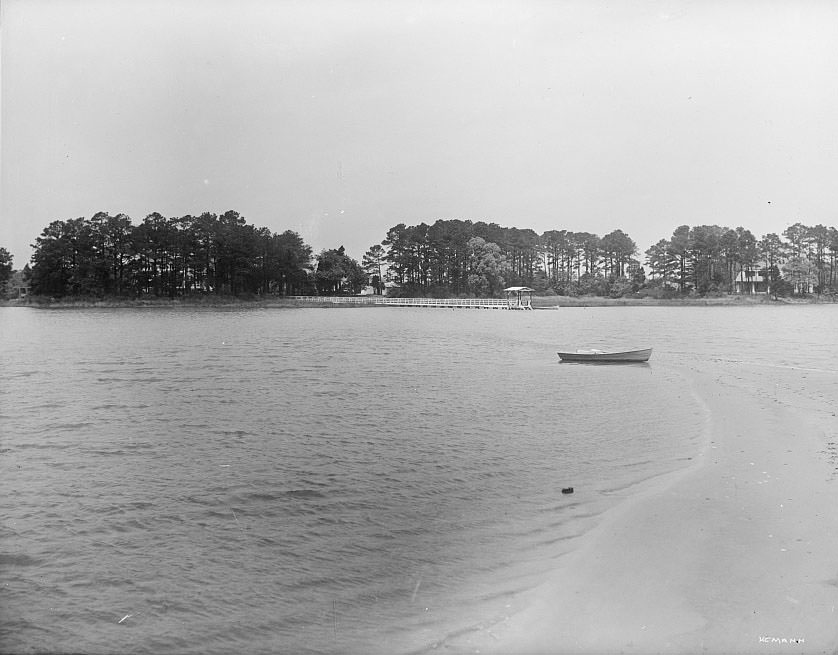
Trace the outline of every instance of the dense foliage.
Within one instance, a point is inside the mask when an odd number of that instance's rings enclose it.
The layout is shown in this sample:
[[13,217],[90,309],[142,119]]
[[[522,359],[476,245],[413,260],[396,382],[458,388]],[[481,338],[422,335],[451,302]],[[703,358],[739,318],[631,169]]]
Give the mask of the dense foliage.
[[368,276],[364,269],[353,259],[344,253],[346,249],[342,246],[336,250],[325,250],[318,256],[315,277],[317,290],[320,295],[337,295],[346,292],[358,295],[368,282]]
[[0,247],[0,286],[5,285],[12,275],[13,267],[13,256],[4,248]]
[[553,290],[558,293],[577,294],[590,292],[608,294],[616,286],[631,284],[631,280],[642,274],[639,262],[632,257],[638,252],[635,244],[623,231],[617,230],[601,238],[594,234],[563,231],[550,231],[541,236],[529,229],[508,228],[482,222],[473,223],[467,220],[438,220],[432,225],[422,224],[415,226],[397,225],[389,230],[383,244],[387,249],[386,259],[392,278],[407,295],[466,294],[495,295],[505,286],[529,286],[539,291]]
[[229,211],[219,216],[211,213],[177,218],[166,218],[156,213],[148,215],[141,224],[134,226],[124,213],[114,216],[100,212],[88,220],[83,218],[54,222],[46,227],[34,246],[30,281],[32,293],[39,295],[139,296],[145,294],[173,297],[201,293],[245,294],[309,292],[311,250],[294,231],[278,234],[250,225],[236,211]]
[[[540,235],[532,230],[466,220],[443,220],[411,226],[400,223],[389,229],[383,241],[370,247],[359,264],[341,248],[324,250],[314,258],[310,247],[293,230],[277,234],[250,224],[234,210],[220,215],[207,213],[170,219],[154,212],[136,226],[123,214],[98,213],[91,217],[52,222],[35,242],[30,275],[31,293],[38,295],[138,296],[149,295],[172,297],[199,294],[302,294],[385,293],[412,296],[498,296],[506,286],[527,286],[544,293],[621,297],[636,292],[660,296],[701,295],[747,291],[746,281],[759,279],[773,295],[838,292],[838,231],[835,227],[792,225],[780,235],[769,233],[758,239],[748,230],[714,225],[678,226],[669,239],[662,239],[647,250],[643,269],[635,242],[619,228],[602,237],[588,232],[550,230]],[[11,257],[0,247],[0,278],[11,273]]]
[[772,232],[758,239],[748,230],[741,227],[733,229],[716,225],[687,226],[683,225],[677,228],[670,239],[662,239],[646,251],[650,275],[655,284],[677,290],[681,293],[693,292],[701,294],[736,291],[735,282],[747,271],[759,272],[770,282],[772,292],[776,295],[838,292],[838,229],[821,225],[810,227],[796,222],[782,233],[785,240]]

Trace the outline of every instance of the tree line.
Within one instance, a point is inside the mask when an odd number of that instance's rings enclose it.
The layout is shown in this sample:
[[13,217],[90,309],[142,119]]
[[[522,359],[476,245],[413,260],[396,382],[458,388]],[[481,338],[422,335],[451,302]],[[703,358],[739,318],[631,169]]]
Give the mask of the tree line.
[[431,225],[422,223],[413,227],[400,223],[389,230],[382,244],[386,249],[385,259],[392,278],[405,293],[413,295],[460,294],[495,295],[506,286],[528,286],[538,291],[552,290],[559,294],[576,295],[587,293],[605,295],[617,289],[638,288],[643,282],[641,264],[633,256],[638,252],[635,242],[619,229],[601,237],[587,232],[549,231],[541,235],[530,229],[509,228],[490,223],[461,220],[438,220]]
[[[757,239],[749,230],[712,225],[678,226],[669,239],[661,239],[645,252],[645,262],[639,261],[636,243],[619,228],[605,235],[564,230],[536,231],[471,220],[438,220],[432,224],[407,225],[401,222],[389,229],[381,243],[370,246],[360,263],[346,254],[344,247],[323,250],[316,256],[296,231],[275,232],[248,223],[238,212],[230,210],[222,214],[207,213],[168,218],[153,212],[136,226],[127,215],[100,212],[89,218],[52,221],[35,241],[31,264],[24,269],[32,294],[50,296],[155,296],[171,298],[201,294],[260,295],[358,294],[365,288],[382,294],[387,284],[389,294],[428,296],[498,296],[506,286],[529,286],[538,292],[619,297],[638,292],[666,295],[730,293],[745,272],[758,271],[771,283],[773,294],[838,292],[838,232],[834,227],[793,225],[779,235],[771,233]],[[11,274],[11,257],[0,248],[0,279]]]
[[818,224],[811,227],[798,222],[785,229],[781,236],[770,232],[757,239],[750,231],[740,227],[733,229],[716,225],[678,226],[669,239],[660,240],[646,251],[646,261],[653,284],[677,290],[680,294],[694,292],[700,295],[735,291],[735,282],[748,272],[759,273],[770,285],[774,295],[818,293],[838,294],[838,229]]
[[234,210],[220,214],[204,213],[200,215],[169,218],[153,212],[136,226],[125,214],[96,213],[91,219],[80,218],[51,222],[36,240],[29,273],[31,292],[36,295],[57,296],[141,296],[146,294],[171,298],[202,293],[242,295],[269,293],[306,293],[312,290],[308,273],[312,252],[297,233],[289,230],[279,234],[250,224]]
[[440,220],[431,225],[406,226],[402,223],[390,229],[382,245],[386,247],[383,257],[395,282],[409,295],[460,294],[494,294],[505,285],[522,285],[562,295],[592,295],[620,297],[639,292],[664,296],[732,293],[737,290],[737,281],[763,280],[774,295],[838,293],[838,229],[821,225],[810,227],[798,222],[784,230],[781,236],[771,232],[757,239],[749,230],[716,225],[678,226],[669,239],[662,239],[645,251],[645,261],[639,261],[636,243],[619,228],[601,237],[593,233],[551,229],[540,235],[529,229],[507,228],[493,224],[456,220]]

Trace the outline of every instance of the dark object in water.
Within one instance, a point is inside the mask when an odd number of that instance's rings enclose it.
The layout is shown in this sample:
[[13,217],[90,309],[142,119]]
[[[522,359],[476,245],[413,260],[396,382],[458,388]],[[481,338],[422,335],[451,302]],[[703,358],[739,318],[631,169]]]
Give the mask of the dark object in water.
[[562,491],[563,494],[570,494],[574,493],[574,488],[572,487],[566,487],[568,488],[563,488]]

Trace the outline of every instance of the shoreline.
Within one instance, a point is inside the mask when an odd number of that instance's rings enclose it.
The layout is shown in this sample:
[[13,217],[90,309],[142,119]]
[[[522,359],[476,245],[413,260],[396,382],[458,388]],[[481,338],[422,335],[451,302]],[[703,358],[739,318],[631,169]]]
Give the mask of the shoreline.
[[[303,301],[279,296],[267,298],[243,298],[232,296],[202,296],[171,299],[167,298],[142,298],[138,299],[118,298],[67,298],[54,300],[37,298],[25,301],[12,300],[0,301],[0,307],[23,307],[37,309],[181,308],[324,308],[380,307],[359,297],[357,302],[333,302],[324,296],[322,300]],[[827,297],[785,298],[775,300],[762,296],[729,295],[720,297],[659,299],[651,298],[609,298],[593,296],[533,296],[532,305],[535,310],[551,310],[576,307],[651,307],[670,306],[677,307],[694,306],[699,307],[712,306],[739,307],[743,306],[833,304],[837,302]]]
[[557,307],[599,307],[632,306],[638,307],[649,306],[722,306],[729,307],[777,305],[832,304],[831,300],[821,300],[814,298],[791,299],[787,298],[776,300],[763,296],[730,295],[718,297],[660,299],[648,298],[620,298],[616,299],[595,297],[556,297]]
[[[581,538],[577,548],[559,560],[559,568],[540,586],[522,595],[514,604],[523,608],[500,622],[445,642],[449,652],[514,653],[729,653],[838,652],[838,561],[833,552],[838,534],[838,478],[834,462],[824,455],[836,437],[834,414],[826,410],[813,416],[771,397],[772,379],[732,382],[721,369],[689,372],[694,392],[709,411],[705,448],[692,466],[653,480],[624,502],[606,512],[602,522]],[[747,389],[746,385],[762,386],[760,393]]]

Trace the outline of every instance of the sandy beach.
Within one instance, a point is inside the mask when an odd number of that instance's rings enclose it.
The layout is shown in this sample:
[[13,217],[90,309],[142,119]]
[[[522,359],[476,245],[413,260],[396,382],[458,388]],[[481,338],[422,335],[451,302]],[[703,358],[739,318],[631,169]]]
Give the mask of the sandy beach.
[[838,472],[836,460],[838,421],[828,399],[838,397],[835,372],[769,367],[742,370],[732,365],[708,364],[684,374],[706,411],[706,446],[690,468],[654,480],[607,513],[600,524],[585,536],[548,580],[512,605],[505,620],[447,645],[455,652],[508,653],[838,653]]

